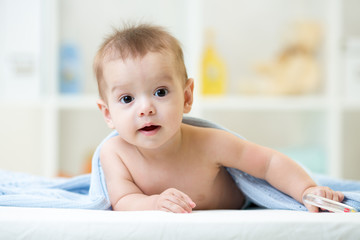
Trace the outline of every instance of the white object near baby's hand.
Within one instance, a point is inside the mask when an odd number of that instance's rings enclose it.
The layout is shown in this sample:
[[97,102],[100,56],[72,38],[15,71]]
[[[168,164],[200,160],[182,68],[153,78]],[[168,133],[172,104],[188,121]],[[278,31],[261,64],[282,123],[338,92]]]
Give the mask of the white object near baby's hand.
[[357,212],[358,211],[354,208],[348,205],[338,202],[319,196],[312,194],[306,194],[303,198],[303,202],[309,204],[313,205],[322,209],[328,210],[328,211],[337,213],[342,212],[349,213],[353,212]]

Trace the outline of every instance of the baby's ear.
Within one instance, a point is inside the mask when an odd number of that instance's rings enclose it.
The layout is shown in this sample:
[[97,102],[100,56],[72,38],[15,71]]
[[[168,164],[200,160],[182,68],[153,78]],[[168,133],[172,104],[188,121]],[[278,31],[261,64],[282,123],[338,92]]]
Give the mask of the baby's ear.
[[191,109],[193,102],[193,96],[194,84],[194,80],[191,78],[189,78],[185,84],[184,93],[184,113],[188,113],[192,110]]
[[100,100],[97,100],[97,104],[99,108],[103,115],[105,121],[109,128],[114,129],[114,127],[111,116],[108,106],[102,99],[98,99]]

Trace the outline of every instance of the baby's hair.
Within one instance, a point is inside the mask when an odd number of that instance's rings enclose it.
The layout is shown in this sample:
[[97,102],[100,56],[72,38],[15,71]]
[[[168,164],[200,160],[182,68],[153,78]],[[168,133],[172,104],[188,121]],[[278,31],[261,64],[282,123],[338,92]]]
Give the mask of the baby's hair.
[[184,82],[188,79],[184,61],[183,53],[179,41],[163,28],[162,27],[148,24],[141,24],[137,25],[125,25],[121,30],[115,29],[114,32],[103,42],[94,59],[93,68],[97,81],[100,98],[106,101],[104,91],[106,84],[103,78],[103,67],[106,62],[118,59],[127,60],[125,59],[132,58],[143,57],[150,52],[155,52],[170,53],[174,58],[176,66],[175,66]]

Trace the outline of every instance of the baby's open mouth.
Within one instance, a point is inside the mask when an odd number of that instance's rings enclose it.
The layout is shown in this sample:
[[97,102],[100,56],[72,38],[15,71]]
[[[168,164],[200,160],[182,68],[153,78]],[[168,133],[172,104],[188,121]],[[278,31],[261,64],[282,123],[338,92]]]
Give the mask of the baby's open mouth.
[[140,129],[142,131],[152,131],[157,129],[161,126],[155,125],[150,125],[152,126],[147,126]]

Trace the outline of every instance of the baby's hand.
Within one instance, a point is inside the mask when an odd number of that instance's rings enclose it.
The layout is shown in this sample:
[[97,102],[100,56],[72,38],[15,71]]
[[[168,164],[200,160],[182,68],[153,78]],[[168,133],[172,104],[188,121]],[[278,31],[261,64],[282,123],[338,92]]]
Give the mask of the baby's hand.
[[160,194],[156,201],[156,209],[175,213],[188,213],[192,212],[192,207],[193,209],[196,205],[186,194],[174,188],[169,188]]
[[[321,186],[317,186],[315,187],[311,187],[305,190],[303,194],[303,198],[306,194],[310,194],[309,193],[333,200],[338,202],[342,202],[344,198],[344,196],[342,192],[334,191],[328,187]],[[319,212],[319,208],[315,206],[308,204],[304,204],[307,209],[311,212]]]

